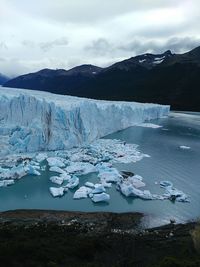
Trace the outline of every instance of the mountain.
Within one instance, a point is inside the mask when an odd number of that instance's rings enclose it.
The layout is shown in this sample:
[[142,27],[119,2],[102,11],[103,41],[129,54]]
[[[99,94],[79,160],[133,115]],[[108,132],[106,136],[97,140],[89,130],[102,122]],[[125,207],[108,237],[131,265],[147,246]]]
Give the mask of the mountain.
[[200,90],[199,86],[200,82],[200,47],[199,47],[187,53],[177,55],[171,53],[168,51],[158,57],[156,54],[156,59],[146,66],[146,63],[142,61],[148,56],[153,58],[151,54],[142,55],[143,59],[139,58],[139,64],[134,62],[137,57],[117,63],[100,73],[99,75],[89,82],[85,83],[76,93],[76,95],[100,99],[124,100],[129,101],[150,102],[164,104],[170,104],[173,110],[181,110],[200,111]]
[[130,58],[114,64],[106,68],[101,68],[90,65],[84,65],[76,67],[70,70],[43,70],[36,73],[20,76],[7,82],[4,86],[11,87],[16,87],[41,90],[49,91],[54,93],[63,94],[67,94],[98,99],[149,102],[171,105],[172,109],[181,110],[200,111],[200,91],[199,87],[200,81],[200,46],[184,54],[173,54],[169,50],[161,54],[152,54],[148,53]]
[[54,70],[50,69],[44,69],[34,73],[25,74],[8,81],[4,86],[7,87],[42,90],[44,91],[48,91],[61,94],[65,94],[67,91],[76,89],[76,88],[81,86],[83,82],[87,81],[100,72],[101,68],[96,66],[90,65],[80,65],[82,66],[75,67],[69,70],[59,69]]
[[0,73],[0,85],[2,85],[10,79],[6,76]]

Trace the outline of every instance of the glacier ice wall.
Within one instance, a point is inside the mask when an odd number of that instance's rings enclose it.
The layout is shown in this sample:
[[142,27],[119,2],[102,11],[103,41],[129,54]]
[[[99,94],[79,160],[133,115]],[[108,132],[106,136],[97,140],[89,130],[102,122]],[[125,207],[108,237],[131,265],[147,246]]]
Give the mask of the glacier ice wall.
[[142,122],[168,115],[170,107],[156,104],[142,104],[134,102],[118,102],[94,100],[69,96],[57,95],[45,92],[8,88],[0,88],[0,154],[7,154],[11,152],[19,153],[22,152],[30,152],[48,150],[60,150],[82,145],[113,132],[129,127]]

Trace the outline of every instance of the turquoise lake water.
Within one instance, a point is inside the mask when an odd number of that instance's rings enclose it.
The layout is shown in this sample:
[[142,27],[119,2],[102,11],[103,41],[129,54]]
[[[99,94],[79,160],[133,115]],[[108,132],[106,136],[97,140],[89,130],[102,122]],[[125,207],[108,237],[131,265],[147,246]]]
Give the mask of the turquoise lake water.
[[[111,199],[109,204],[102,203],[98,204],[93,203],[90,199],[73,200],[73,194],[75,190],[71,190],[61,198],[53,198],[49,192],[49,187],[54,185],[49,181],[49,177],[53,175],[47,171],[43,172],[41,176],[27,176],[18,181],[15,185],[5,188],[0,188],[0,211],[19,209],[50,209],[74,211],[101,211],[124,212],[142,212],[146,214],[145,222],[150,225],[155,225],[169,222],[169,219],[174,218],[178,222],[182,222],[200,217],[200,113],[171,113],[168,118],[151,121],[164,127],[156,129],[135,126],[110,135],[106,137],[120,139],[130,143],[138,144],[141,151],[152,156],[135,163],[114,165],[120,170],[124,170],[131,171],[142,176],[147,187],[143,189],[148,189],[153,193],[163,193],[163,191],[156,182],[163,180],[168,180],[172,181],[175,187],[190,196],[190,203],[182,203],[156,200],[152,201],[146,201],[136,198],[125,198],[116,190],[114,185],[106,191],[110,194]],[[95,173],[80,177],[80,186],[87,181],[97,182],[98,179]],[[180,149],[181,144],[192,148],[188,150]]]

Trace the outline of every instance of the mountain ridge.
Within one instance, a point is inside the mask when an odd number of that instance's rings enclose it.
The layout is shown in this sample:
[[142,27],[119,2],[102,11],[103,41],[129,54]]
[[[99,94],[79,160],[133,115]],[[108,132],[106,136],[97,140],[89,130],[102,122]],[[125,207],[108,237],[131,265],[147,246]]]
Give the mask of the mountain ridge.
[[56,70],[45,69],[35,73],[23,75],[9,81],[4,84],[5,87],[15,87],[48,91],[55,93],[86,97],[97,99],[131,101],[148,102],[171,105],[172,109],[181,110],[200,111],[200,90],[198,89],[200,82],[200,46],[188,52],[181,54],[175,54],[168,50],[161,54],[153,54],[147,53],[117,62],[106,68],[101,68],[93,65],[87,64],[75,67],[69,70],[64,70],[60,69]]

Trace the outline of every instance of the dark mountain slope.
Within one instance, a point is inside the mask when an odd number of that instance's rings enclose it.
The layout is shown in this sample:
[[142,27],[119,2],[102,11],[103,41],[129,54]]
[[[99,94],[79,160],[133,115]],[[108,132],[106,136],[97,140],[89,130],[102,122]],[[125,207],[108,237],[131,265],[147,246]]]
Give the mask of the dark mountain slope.
[[54,93],[75,95],[99,99],[152,102],[171,105],[172,109],[183,110],[200,111],[200,46],[184,54],[172,54],[169,50],[162,54],[155,55],[149,54],[140,55],[114,64],[107,68],[102,69],[98,67],[90,65],[85,65],[74,68],[68,71],[62,70],[43,70],[36,73],[24,75],[7,82],[4,86],[11,87],[15,87],[32,89],[49,91]]
[[53,69],[44,69],[37,72],[23,75],[9,81],[3,86],[8,87],[20,88],[31,89],[35,89],[39,90],[48,91],[61,94],[65,94],[67,90],[72,90],[80,86],[83,82],[87,81],[92,78],[100,72],[102,68],[91,65],[83,65],[74,68],[68,71],[63,69],[51,70]]

